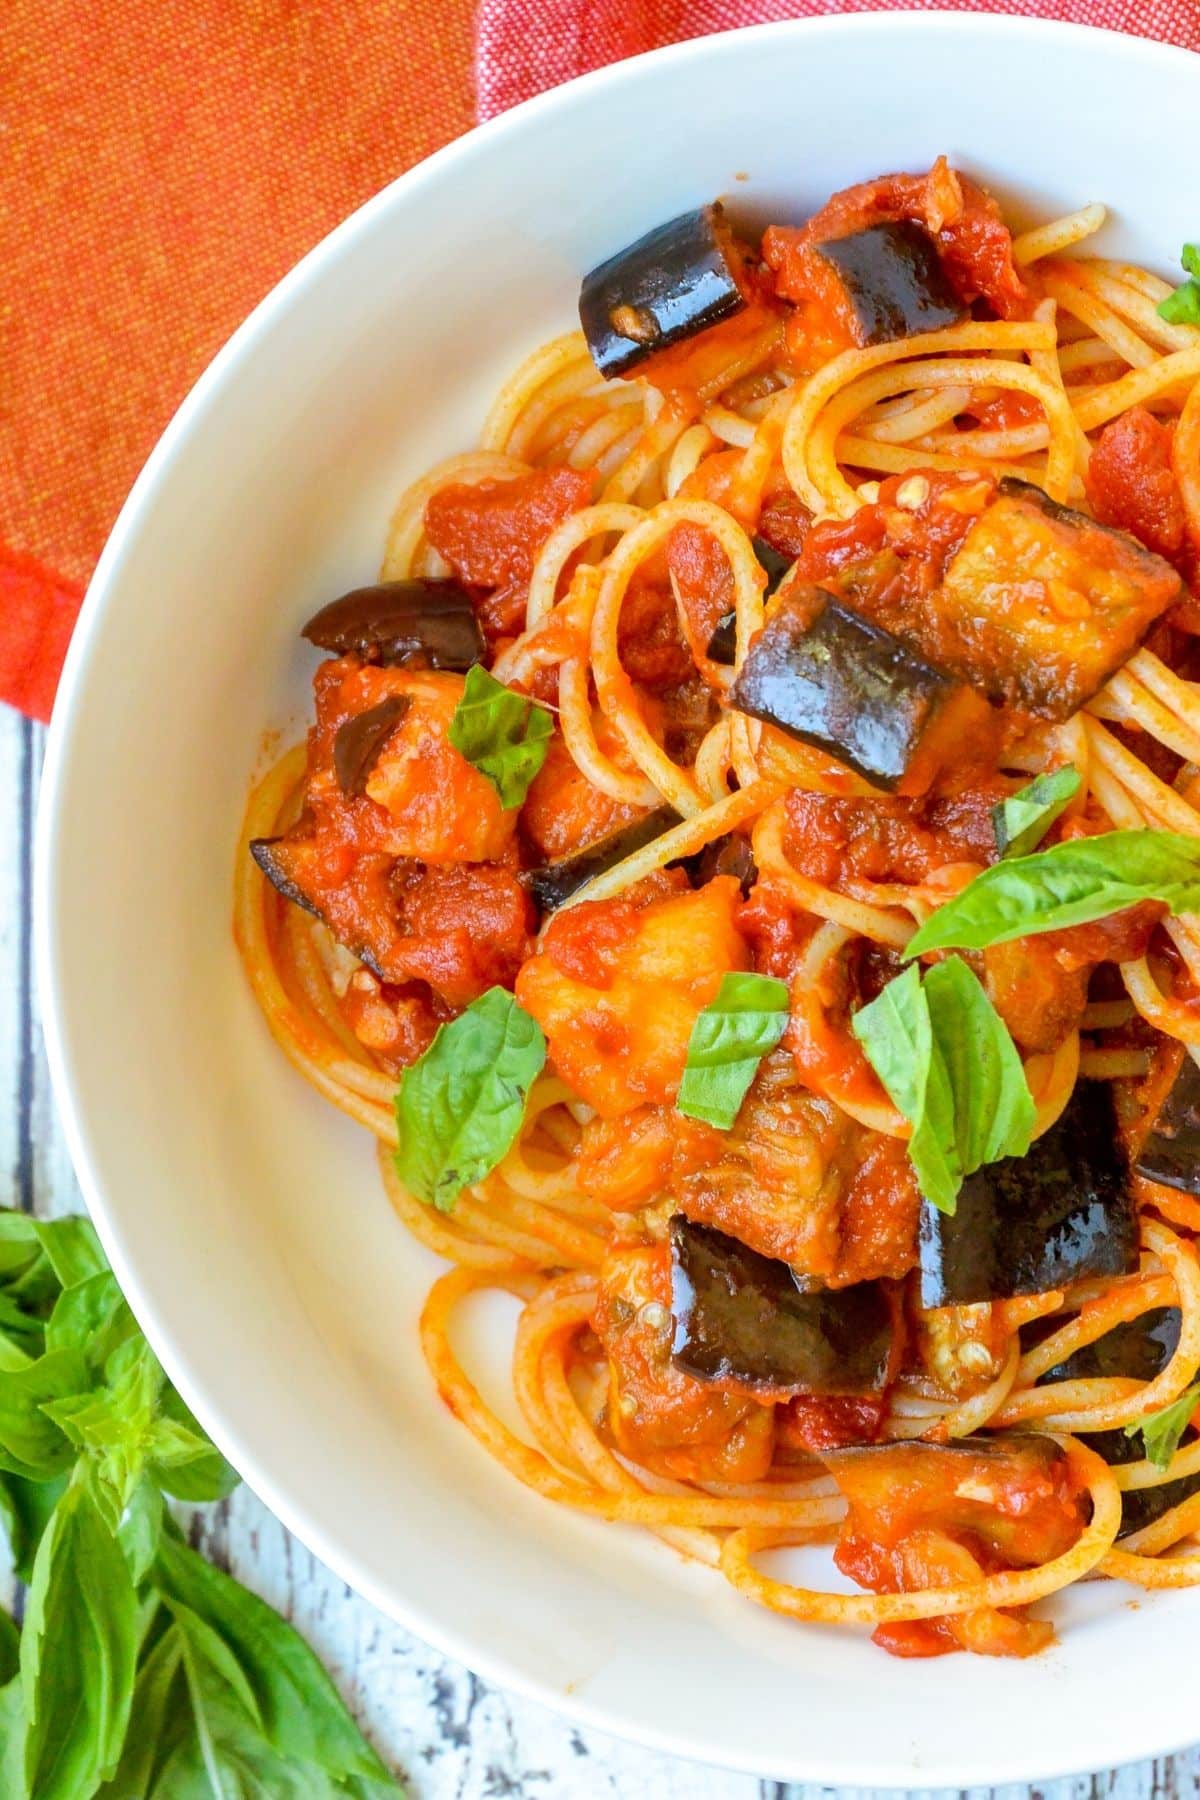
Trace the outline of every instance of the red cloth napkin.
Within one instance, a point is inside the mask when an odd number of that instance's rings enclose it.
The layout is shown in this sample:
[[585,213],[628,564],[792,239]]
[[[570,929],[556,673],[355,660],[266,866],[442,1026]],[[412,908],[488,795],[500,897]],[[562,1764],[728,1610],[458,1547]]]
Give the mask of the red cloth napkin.
[[[306,249],[373,191],[471,123],[472,0],[195,0],[178,6],[136,0],[0,0],[0,215],[5,221],[5,291],[0,322],[0,698],[39,718],[47,717],[78,605],[104,539],[137,471],[183,395],[246,312]],[[485,118],[547,86],[662,43],[763,20],[890,7],[885,0],[524,0],[481,0],[474,41],[478,110]],[[945,0],[950,8],[1040,15],[1110,26],[1200,49],[1198,0]]]
[[1108,28],[1200,50],[1200,5],[1197,0],[901,0],[854,0],[850,5],[838,0],[551,0],[481,0],[477,29],[477,88],[480,117],[489,118],[536,93],[590,70],[672,42],[754,24],[841,13],[895,10],[982,12],[1050,18]]

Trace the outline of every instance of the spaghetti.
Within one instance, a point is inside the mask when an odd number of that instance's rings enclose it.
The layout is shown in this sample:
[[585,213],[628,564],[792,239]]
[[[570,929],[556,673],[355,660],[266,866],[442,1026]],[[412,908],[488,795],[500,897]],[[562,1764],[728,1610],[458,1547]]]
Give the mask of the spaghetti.
[[[866,1626],[893,1652],[1029,1654],[1050,1635],[1024,1608],[1094,1574],[1153,1588],[1200,1583],[1200,1438],[1183,1435],[1200,1356],[1200,1182],[1148,1147],[1200,1045],[1200,923],[1154,904],[973,952],[969,960],[1014,1048],[1029,1096],[1033,1150],[1068,1133],[1080,1094],[1113,1096],[1120,1134],[1125,1253],[963,1299],[925,1254],[942,1224],[919,1194],[913,1122],[864,1052],[857,1012],[898,976],[913,935],[998,859],[992,815],[1039,775],[1068,768],[1078,776],[1042,847],[1141,828],[1200,837],[1200,624],[1187,588],[1200,554],[1200,329],[1159,317],[1168,286],[1146,271],[1086,254],[1105,212],[1095,205],[1012,237],[983,191],[942,164],[838,195],[802,229],[772,228],[754,254],[713,207],[671,223],[585,279],[579,332],[537,349],[496,397],[476,450],[447,460],[400,497],[388,535],[381,588],[346,597],[307,629],[333,655],[317,675],[317,726],[254,789],[237,870],[235,933],[256,998],[280,1049],[310,1085],[376,1137],[388,1199],[414,1236],[453,1267],[430,1290],[420,1337],[438,1391],[486,1451],[535,1492],[600,1518],[645,1526],[764,1606],[804,1621]],[[513,1142],[442,1211],[401,1181],[395,1090],[444,1024],[494,988],[514,993],[550,1043]],[[692,1032],[726,976],[755,972],[787,990],[787,1022],[726,1131],[676,1107]],[[545,709],[548,750],[514,802],[459,734],[465,670],[481,660],[508,691]],[[511,1369],[526,1436],[498,1420],[451,1348],[454,1310],[490,1287],[521,1301]],[[828,1544],[867,1593],[818,1593],[758,1564],[789,1545]],[[780,1372],[794,1312],[831,1343],[856,1305],[839,1376]],[[988,610],[1012,543],[1047,561],[1037,618],[1015,576],[997,623]],[[884,642],[901,681],[864,728],[858,661]],[[798,719],[815,643],[845,691]],[[1139,1454],[1139,1423],[1185,1401],[1166,1459]],[[702,258],[722,298],[715,317],[689,314],[688,259]],[[735,1294],[753,1293],[777,1323],[748,1350]],[[679,290],[671,324],[637,284],[649,266]],[[984,1168],[959,1205],[999,1205]]]

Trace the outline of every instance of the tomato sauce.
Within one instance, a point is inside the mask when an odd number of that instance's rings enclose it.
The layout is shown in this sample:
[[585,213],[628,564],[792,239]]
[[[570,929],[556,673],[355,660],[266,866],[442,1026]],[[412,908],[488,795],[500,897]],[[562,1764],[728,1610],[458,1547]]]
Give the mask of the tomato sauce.
[[590,504],[595,484],[594,475],[565,468],[536,469],[512,480],[451,485],[439,490],[426,505],[425,526],[429,541],[465,583],[480,590],[477,615],[490,643],[523,628],[529,579],[538,550],[552,531],[572,513]]

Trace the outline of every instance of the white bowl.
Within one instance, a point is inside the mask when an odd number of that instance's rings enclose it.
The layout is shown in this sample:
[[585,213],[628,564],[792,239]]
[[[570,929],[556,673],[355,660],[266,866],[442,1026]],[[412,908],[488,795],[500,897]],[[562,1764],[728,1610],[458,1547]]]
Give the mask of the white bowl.
[[[1035,1662],[893,1662],[860,1637],[786,1623],[743,1602],[713,1573],[684,1563],[650,1537],[555,1509],[498,1470],[436,1399],[417,1347],[416,1314],[435,1265],[389,1213],[367,1139],[293,1075],[267,1036],[233,954],[230,877],[240,813],[266,725],[300,729],[312,660],[296,629],[318,603],[373,575],[393,497],[421,469],[471,442],[500,378],[536,343],[571,325],[579,273],[665,217],[724,191],[755,216],[799,219],[844,183],[948,154],[1033,218],[1102,198],[1114,211],[1103,244],[1167,270],[1198,224],[1190,158],[1178,154],[1179,127],[1200,110],[1200,60],[1141,40],[1018,19],[926,14],[832,18],[706,39],[594,74],[491,123],[399,180],[327,239],[264,302],[208,370],[160,442],[120,517],[90,590],[55,713],[39,828],[39,962],[53,1071],[77,1169],[111,1259],[152,1342],[195,1410],[262,1498],[311,1549],[379,1607],[479,1672],[589,1723],[676,1753],[772,1775],[869,1786],[998,1783],[1109,1765],[1177,1747],[1200,1729],[1189,1629],[1200,1633],[1200,1597],[1091,1584],[1059,1606],[1060,1645]],[[470,1325],[504,1385],[507,1316],[500,1306]]]

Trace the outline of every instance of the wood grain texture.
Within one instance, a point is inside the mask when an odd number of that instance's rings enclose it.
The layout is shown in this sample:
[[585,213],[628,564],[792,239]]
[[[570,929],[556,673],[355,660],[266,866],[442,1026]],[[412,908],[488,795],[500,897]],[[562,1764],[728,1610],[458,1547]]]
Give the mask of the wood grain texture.
[[[413,1800],[628,1800],[644,1795],[659,1800],[815,1800],[836,1790],[785,1786],[647,1753],[597,1732],[585,1731],[483,1682],[393,1624],[358,1597],[288,1534],[247,1489],[226,1502],[191,1513],[188,1528],[194,1545],[279,1609],[314,1645],[369,1737],[408,1784]],[[6,1084],[0,1118],[1,1201],[52,1216],[81,1209],[82,1204],[54,1113],[32,980],[29,914],[31,831],[43,732],[0,708],[0,1082]],[[1173,1800],[1200,1793],[1200,1749],[1184,1756],[1029,1789],[995,1789],[994,1800]],[[13,1604],[11,1573],[0,1563],[0,1603]],[[847,1800],[868,1800],[871,1790],[846,1790]]]

